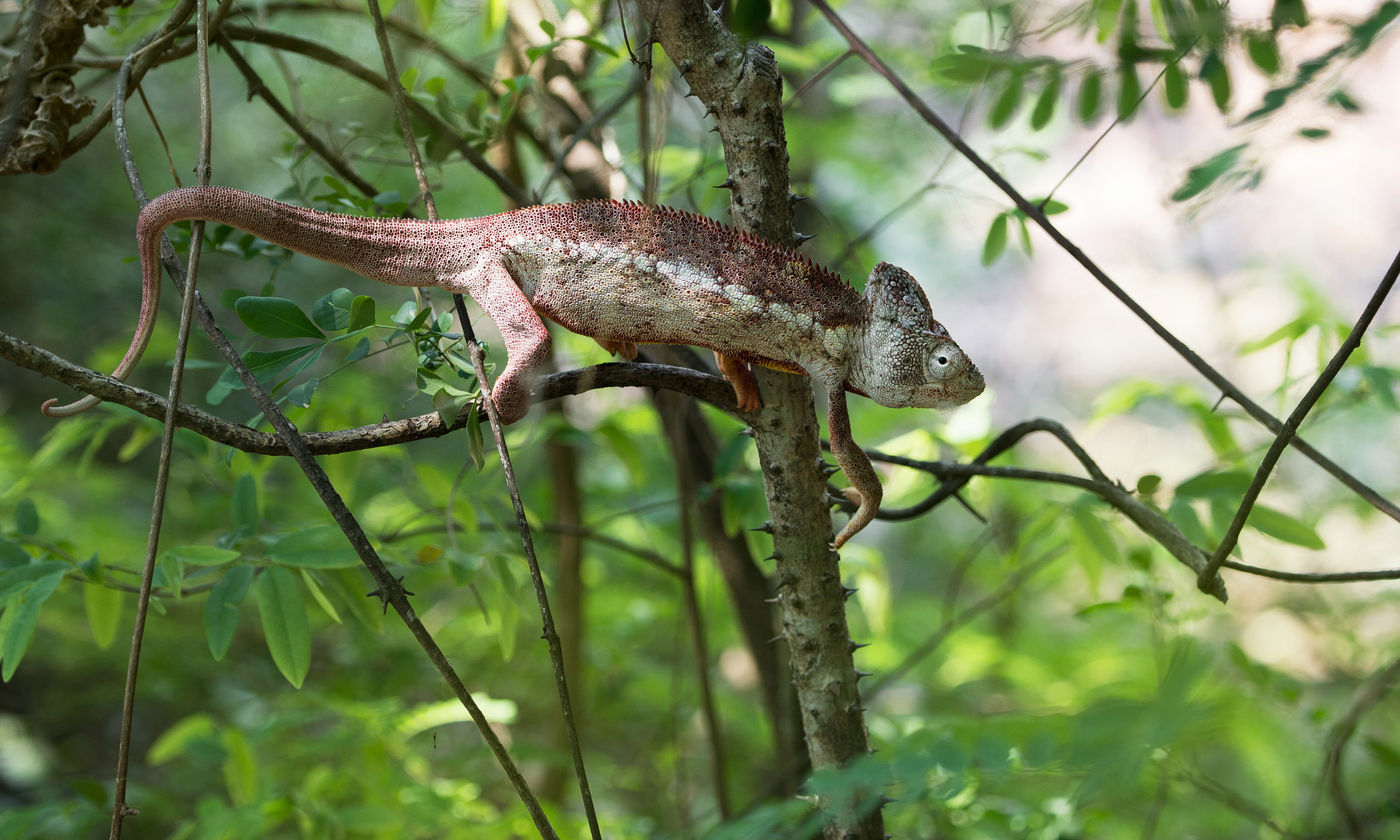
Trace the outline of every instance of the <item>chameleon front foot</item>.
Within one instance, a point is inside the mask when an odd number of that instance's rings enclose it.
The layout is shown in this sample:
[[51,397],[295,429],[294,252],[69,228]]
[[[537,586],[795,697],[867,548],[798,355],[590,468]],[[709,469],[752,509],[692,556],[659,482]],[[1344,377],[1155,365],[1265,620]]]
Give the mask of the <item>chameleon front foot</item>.
[[842,494],[848,501],[858,506],[850,520],[829,545],[832,550],[839,550],[844,543],[874,520],[878,510],[880,497],[878,495],[872,500],[854,487],[847,487],[842,490]]

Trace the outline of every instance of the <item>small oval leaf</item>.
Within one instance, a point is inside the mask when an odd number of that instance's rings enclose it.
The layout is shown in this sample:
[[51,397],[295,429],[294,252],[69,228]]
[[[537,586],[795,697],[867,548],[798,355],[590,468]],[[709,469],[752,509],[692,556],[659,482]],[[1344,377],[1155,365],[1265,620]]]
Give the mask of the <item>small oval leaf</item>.
[[257,334],[273,338],[295,338],[302,337],[324,339],[323,333],[294,302],[283,298],[255,296],[240,297],[235,303],[235,312],[248,328]]
[[991,265],[1005,249],[1008,237],[1008,224],[1007,215],[1003,213],[995,217],[988,231],[984,244],[981,261],[984,266]]
[[278,567],[268,567],[259,578],[257,584],[257,601],[265,637],[273,662],[286,679],[296,688],[300,688],[309,669],[310,659],[310,635],[303,598],[295,576],[291,571]]
[[1101,104],[1102,82],[1102,75],[1097,69],[1089,71],[1081,83],[1076,104],[1076,115],[1081,122],[1087,124],[1093,121],[1098,114]]

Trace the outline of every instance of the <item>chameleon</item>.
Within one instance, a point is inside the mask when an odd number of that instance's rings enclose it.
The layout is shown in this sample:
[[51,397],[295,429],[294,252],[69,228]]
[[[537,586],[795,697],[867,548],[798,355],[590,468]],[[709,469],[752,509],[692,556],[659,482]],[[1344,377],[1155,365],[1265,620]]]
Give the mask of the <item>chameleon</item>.
[[[551,347],[545,319],[597,341],[605,349],[628,360],[636,357],[638,344],[686,344],[712,349],[742,411],[758,410],[762,402],[750,363],[807,375],[826,393],[831,451],[850,483],[845,496],[858,507],[831,544],[836,549],[875,519],[883,489],[866,453],[852,440],[845,391],[863,395],[884,406],[950,409],[974,399],[985,388],[982,374],[932,314],[926,295],[906,270],[881,262],[873,268],[862,295],[835,273],[794,250],[690,212],[627,201],[599,200],[535,206],[484,217],[437,221],[352,216],[301,208],[233,188],[181,187],[151,200],[138,215],[137,236],[143,283],[140,313],[131,345],[111,376],[122,381],[138,362],[152,335],[160,294],[160,232],[177,221],[198,220],[226,224],[264,240],[386,284],[436,287],[470,296],[497,325],[507,350],[507,362],[490,393],[502,423],[512,423],[528,413],[531,382]],[[66,405],[44,402],[43,413],[60,418],[83,412],[101,400],[89,395]]]

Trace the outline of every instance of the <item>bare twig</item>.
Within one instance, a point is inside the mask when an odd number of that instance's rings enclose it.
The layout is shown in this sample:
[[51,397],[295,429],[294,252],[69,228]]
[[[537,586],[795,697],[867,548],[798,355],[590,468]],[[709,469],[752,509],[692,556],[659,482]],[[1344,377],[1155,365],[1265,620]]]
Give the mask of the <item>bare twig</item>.
[[[531,400],[541,402],[612,387],[642,387],[672,390],[708,402],[741,420],[745,417],[735,406],[732,388],[720,377],[686,368],[648,363],[610,363],[547,375],[535,382]],[[0,331],[0,358],[65,383],[153,419],[163,419],[168,399],[66,360],[46,350]],[[302,436],[313,454],[333,454],[365,450],[444,435],[465,425],[464,417],[445,425],[435,412],[407,418],[331,432],[314,432]],[[181,404],[176,417],[177,424],[211,440],[252,454],[289,455],[287,448],[277,437],[218,417],[193,406]]]
[[482,348],[471,331],[471,325],[462,296],[456,294],[454,301],[472,363],[484,393],[481,403],[488,417],[513,507],[542,618],[543,634],[550,651],[562,715],[569,740],[576,774],[592,838],[599,840],[601,834],[584,765],[566,679],[561,642],[554,624],[543,579],[515,479],[513,467],[495,405],[491,397]]
[[[193,312],[195,282],[202,245],[204,222],[197,221],[192,225],[188,272],[183,286],[181,312],[166,407],[148,538],[124,689],[112,817],[109,830],[110,840],[121,838],[124,818],[133,811],[125,802],[137,677],[166,501],[176,427],[174,416],[178,408]],[[207,186],[211,173],[212,129],[212,109],[208,57],[208,0],[196,0],[197,83],[200,105],[200,141],[196,171],[199,183]],[[128,63],[118,75],[113,100],[119,112],[124,110],[125,95],[122,89],[130,72]]]
[[[1138,499],[1130,492],[1109,478],[1062,425],[1051,420],[1042,418],[1018,424],[1004,431],[969,464],[950,464],[924,461],[888,455],[874,451],[869,452],[872,459],[921,469],[945,481],[924,500],[910,507],[880,512],[883,518],[902,519],[921,514],[954,495],[975,475],[1056,483],[1075,487],[1097,495],[1129,518],[1143,531],[1199,576],[1208,561],[1208,556],[1157,510]],[[1051,433],[1071,452],[1089,474],[1090,478],[1033,470],[987,466],[987,461],[1008,449],[1026,435],[1036,431]],[[1227,600],[1226,588],[1216,573],[1202,590],[1222,601]]]
[[[1276,434],[1282,431],[1284,423],[1251,399],[1150,314],[1048,219],[1039,207],[1029,201],[979,155],[858,37],[831,8],[825,0],[812,0],[813,5],[819,10],[875,72],[887,80],[913,109],[1013,202],[1020,211],[1033,221],[1105,288],[1200,374],[1243,408],[1254,419]],[[1400,521],[1400,508],[1301,439],[1296,437],[1291,440],[1294,447],[1367,502],[1395,520]]]
[[[543,631],[549,650],[559,696],[561,714],[568,738],[586,817],[594,840],[601,840],[601,833],[586,773],[569,694],[562,647],[552,616],[542,572],[539,565],[498,413],[491,395],[482,348],[473,335],[463,295],[454,292],[453,299],[477,379],[483,391],[481,403],[491,426],[542,617]],[[439,218],[409,117],[407,103],[379,5],[379,0],[367,0],[385,69],[389,90],[430,221]]]
[[1372,676],[1355,697],[1344,715],[1338,720],[1329,733],[1326,752],[1308,812],[1315,809],[1318,797],[1324,786],[1347,827],[1350,837],[1354,840],[1365,840],[1369,835],[1366,824],[1351,802],[1343,780],[1343,757],[1347,745],[1355,733],[1362,718],[1386,696],[1400,677],[1400,659],[1396,659]]
[[372,198],[380,192],[356,171],[347,159],[333,150],[317,136],[278,99],[266,85],[261,77],[238,51],[225,33],[219,33],[218,40],[228,58],[246,79],[250,97],[256,95],[296,134],[309,149],[323,160],[334,172],[368,197]]
[[1387,297],[1400,273],[1400,254],[1397,254],[1363,311],[1347,336],[1324,369],[1290,415],[1263,458],[1224,537],[1211,558],[1210,564],[1201,573],[1203,580],[1213,575],[1234,548],[1246,521],[1273,468],[1296,433],[1303,420],[1342,368],[1351,354],[1359,345],[1362,337]]
[[1031,577],[1038,573],[1063,554],[1064,546],[1058,546],[1035,560],[1021,567],[995,590],[941,624],[933,634],[905,657],[898,665],[883,674],[866,688],[865,695],[868,701],[897,681],[921,661],[931,654],[958,628],[1010,597]]

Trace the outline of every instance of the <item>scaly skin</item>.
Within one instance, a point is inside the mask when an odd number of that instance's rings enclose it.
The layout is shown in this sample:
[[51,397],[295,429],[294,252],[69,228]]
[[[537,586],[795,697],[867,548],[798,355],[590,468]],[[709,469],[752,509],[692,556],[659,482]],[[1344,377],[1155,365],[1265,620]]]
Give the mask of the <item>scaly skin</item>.
[[[981,374],[932,315],[924,292],[904,270],[881,262],[872,272],[863,297],[836,275],[794,251],[691,213],[628,202],[600,201],[538,206],[482,218],[435,222],[346,216],[300,208],[229,188],[189,186],[151,200],[140,215],[137,233],[143,280],[142,308],[133,341],[112,377],[123,380],[139,360],[152,334],[160,292],[159,236],[165,227],[180,220],[202,220],[226,224],[265,240],[388,284],[437,287],[471,296],[501,329],[509,359],[492,392],[502,423],[517,421],[528,411],[530,385],[551,344],[542,317],[596,340],[609,351],[632,358],[639,343],[689,344],[714,350],[743,410],[756,410],[760,399],[748,362],[808,374],[827,392],[831,449],[852,485],[847,493],[859,508],[832,545],[838,547],[873,520],[882,496],[880,481],[864,452],[852,441],[844,393],[849,389],[885,405],[949,409],[975,398],[984,388]],[[58,417],[76,414],[100,402],[90,395],[63,407],[46,401],[43,412]]]

